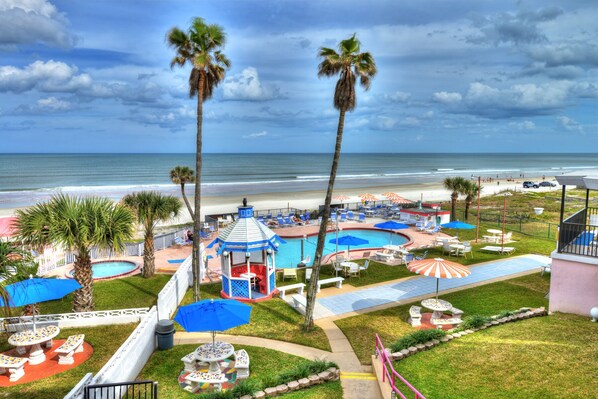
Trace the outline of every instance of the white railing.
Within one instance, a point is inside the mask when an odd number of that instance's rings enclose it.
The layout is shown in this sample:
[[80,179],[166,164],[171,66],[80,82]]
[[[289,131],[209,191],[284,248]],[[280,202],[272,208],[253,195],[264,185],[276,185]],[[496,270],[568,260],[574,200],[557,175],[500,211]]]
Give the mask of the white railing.
[[163,288],[158,295],[157,307],[158,319],[169,319],[173,314],[182,300],[187,290],[192,284],[192,275],[189,273],[192,265],[192,256],[189,256],[182,264]]
[[156,307],[154,306],[135,329],[123,344],[95,376],[92,381],[92,384],[97,384],[130,381],[134,380],[143,368],[150,357],[156,348],[155,326],[158,320]]
[[[137,323],[146,315],[149,313],[149,308],[132,308],[130,309],[123,309],[87,312],[58,314],[49,314],[37,315],[35,319],[37,326],[48,325],[56,325],[61,328],[88,327],[117,324]],[[0,332],[5,331],[12,332],[26,330],[32,327],[32,316],[22,316],[15,318],[0,318]],[[17,318],[17,323],[11,323]]]

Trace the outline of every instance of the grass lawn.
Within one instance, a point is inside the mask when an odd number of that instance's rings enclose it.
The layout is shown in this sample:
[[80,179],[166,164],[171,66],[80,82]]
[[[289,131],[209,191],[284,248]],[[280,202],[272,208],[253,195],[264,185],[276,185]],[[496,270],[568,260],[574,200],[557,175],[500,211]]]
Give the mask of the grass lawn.
[[[171,275],[158,274],[151,278],[146,279],[138,275],[111,280],[94,282],[94,290],[95,310],[104,310],[133,308],[150,307],[156,304],[158,294],[171,277]],[[60,300],[39,303],[41,313],[45,314],[72,313],[73,294],[70,294]],[[18,310],[15,314],[19,314]]]
[[[183,364],[179,359],[196,349],[197,345],[178,345],[167,351],[158,351],[154,353],[142,371],[138,378],[158,381],[160,398],[168,399],[193,397],[193,395],[182,390],[179,386],[177,380],[179,373],[183,368]],[[249,354],[251,363],[249,380],[259,380],[265,383],[268,378],[279,374],[292,368],[297,364],[307,360],[293,355],[264,348],[249,346],[239,346],[234,349],[245,349]],[[314,399],[319,398],[342,399],[342,389],[339,382],[333,382],[281,397],[288,398],[307,398]]]
[[[548,302],[544,297],[548,290],[549,282],[549,275],[542,276],[535,274],[489,284],[452,293],[442,296],[442,298],[450,302],[456,307],[464,311],[465,315],[478,314],[490,316],[498,313],[503,310],[513,310],[522,307],[532,307],[547,306]],[[415,331],[407,322],[409,309],[412,304],[407,304],[334,321],[337,325],[346,335],[359,359],[364,364],[371,364],[370,356],[374,353],[375,335],[377,332],[386,346],[402,336]]]
[[[330,351],[330,347],[325,332],[316,326],[313,331],[309,333],[303,333],[302,328],[304,317],[298,313],[282,300],[278,298],[274,298],[266,301],[250,304],[253,308],[251,315],[251,323],[225,331],[227,334],[254,336],[278,340],[295,343]],[[221,283],[201,285],[200,294],[202,299],[216,298],[220,298]],[[193,295],[192,290],[188,290],[181,304],[185,305],[193,302]],[[184,330],[175,322],[176,328],[180,331]]]
[[[39,399],[62,398],[74,387],[83,376],[89,372],[98,372],[132,332],[136,326],[134,323],[125,325],[114,325],[89,328],[62,328],[58,338],[62,339],[75,334],[85,334],[85,341],[94,347],[94,352],[90,359],[77,367],[62,373],[37,381],[15,386],[0,389],[0,398],[16,398]],[[5,351],[12,348],[5,339],[1,339],[0,351]]]
[[522,398],[598,398],[598,385],[595,380],[598,375],[598,327],[587,318],[568,314],[555,314],[550,316],[509,323],[472,334],[408,358],[395,364],[397,371],[427,397],[448,399],[467,398],[503,399]]

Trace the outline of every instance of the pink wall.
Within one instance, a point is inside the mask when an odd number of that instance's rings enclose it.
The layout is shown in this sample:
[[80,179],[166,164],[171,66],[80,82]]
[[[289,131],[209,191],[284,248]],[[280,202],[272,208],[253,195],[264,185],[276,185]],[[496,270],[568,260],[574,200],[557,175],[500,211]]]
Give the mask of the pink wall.
[[559,259],[553,257],[552,261],[551,274],[549,310],[569,313],[573,313],[589,317],[591,307],[598,307],[598,264],[581,263],[569,260]]

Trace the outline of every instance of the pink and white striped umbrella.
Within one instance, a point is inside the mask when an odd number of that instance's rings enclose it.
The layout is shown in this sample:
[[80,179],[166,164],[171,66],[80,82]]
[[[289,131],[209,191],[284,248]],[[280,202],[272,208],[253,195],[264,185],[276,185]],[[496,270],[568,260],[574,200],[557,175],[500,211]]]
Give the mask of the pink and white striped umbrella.
[[400,196],[397,195],[389,199],[395,204],[410,204],[414,202],[410,200]]
[[351,198],[345,195],[337,195],[339,196],[334,196],[333,198],[334,200],[338,200],[342,202],[342,201],[350,199]]
[[460,278],[468,276],[472,273],[468,267],[455,262],[445,260],[441,258],[435,258],[433,259],[426,259],[410,262],[407,267],[408,270],[418,274],[437,278],[436,291],[436,298],[438,298],[438,287],[440,278]]

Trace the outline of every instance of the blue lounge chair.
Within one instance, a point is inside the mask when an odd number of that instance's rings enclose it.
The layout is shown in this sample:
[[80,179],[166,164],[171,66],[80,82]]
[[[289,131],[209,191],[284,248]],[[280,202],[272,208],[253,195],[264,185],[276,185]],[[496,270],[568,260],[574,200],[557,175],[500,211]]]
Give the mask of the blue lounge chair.
[[355,219],[354,215],[352,211],[348,211],[347,214],[347,219],[350,220],[355,220]]
[[305,218],[308,220],[310,220],[310,213],[311,212],[307,211],[305,213]]
[[300,219],[305,223],[307,223],[306,217],[304,215],[300,215]]
[[340,218],[340,222],[346,222],[347,220],[347,214],[345,213],[341,213]]
[[272,214],[270,213],[268,213],[266,217],[268,219],[272,219]]
[[281,218],[283,217],[277,217],[278,226],[281,227],[286,227],[285,221]]
[[406,265],[410,262],[414,260],[414,255],[410,253],[408,253],[404,256],[403,261],[405,264]]
[[428,251],[426,250],[422,256],[419,256],[415,257],[415,260],[421,260],[426,259],[427,255],[428,255]]
[[437,225],[433,227],[433,228],[425,230],[426,233],[431,234],[435,234],[441,231],[441,227],[438,225]]
[[336,212],[332,212],[330,216],[330,219],[334,222],[336,222],[337,216]]
[[365,213],[359,213],[359,222],[364,223],[366,222],[366,218]]
[[289,227],[294,226],[295,224],[289,217],[285,217],[284,220],[285,225]]

